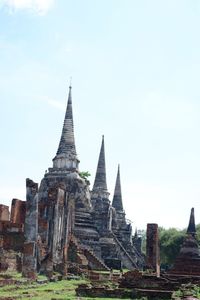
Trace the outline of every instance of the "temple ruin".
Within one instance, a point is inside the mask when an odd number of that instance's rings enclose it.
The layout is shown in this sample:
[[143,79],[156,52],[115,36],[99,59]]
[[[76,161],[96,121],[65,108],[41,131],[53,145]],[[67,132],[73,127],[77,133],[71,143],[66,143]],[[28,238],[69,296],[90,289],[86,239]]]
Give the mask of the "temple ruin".
[[[106,176],[105,143],[103,135],[102,139],[94,184],[92,188],[84,173],[79,171],[79,161],[76,150],[74,132],[72,105],[72,89],[70,85],[66,111],[60,140],[56,154],[53,160],[53,166],[47,169],[39,185],[27,177],[26,182],[26,201],[13,198],[10,212],[8,206],[0,204],[0,271],[16,271],[21,272],[27,282],[37,281],[38,274],[45,274],[49,280],[55,280],[55,275],[65,279],[68,274],[85,274],[90,283],[80,284],[76,290],[77,296],[102,297],[137,299],[141,297],[148,297],[148,299],[172,299],[173,292],[179,289],[182,284],[200,284],[200,251],[196,235],[194,207],[191,211],[189,223],[183,244],[173,266],[170,270],[160,272],[159,229],[157,224],[153,223],[147,224],[146,239],[146,258],[141,251],[141,239],[136,230],[133,236],[131,222],[127,220],[123,205],[121,188],[120,165],[118,167],[113,199],[110,202]],[[123,273],[123,269],[128,269],[128,272]]]
[[30,278],[36,278],[39,272],[51,277],[55,270],[65,275],[72,268],[109,270],[111,268],[119,269],[124,268],[130,269],[141,268],[145,264],[141,249],[141,240],[136,234],[133,238],[131,223],[127,222],[122,200],[120,174],[120,168],[118,168],[115,190],[112,204],[109,198],[109,193],[107,189],[104,138],[103,136],[94,184],[91,191],[88,179],[84,178],[79,170],[79,161],[76,151],[72,107],[72,89],[70,85],[67,106],[61,137],[56,155],[53,159],[53,167],[49,168],[39,185],[28,178],[26,182],[26,201],[13,198],[10,213],[8,206],[0,205],[0,249],[1,253],[0,270],[4,269],[21,270],[24,276]]

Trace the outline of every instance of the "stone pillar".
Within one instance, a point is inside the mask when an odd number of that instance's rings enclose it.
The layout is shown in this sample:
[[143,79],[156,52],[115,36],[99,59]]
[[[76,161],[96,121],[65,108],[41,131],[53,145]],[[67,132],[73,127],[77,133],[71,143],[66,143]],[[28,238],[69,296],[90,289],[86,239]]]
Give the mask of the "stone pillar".
[[[64,187],[60,187],[56,185],[49,188],[48,193],[48,220],[46,236],[47,242],[45,246],[46,250],[46,253],[48,253],[48,260],[46,260],[46,265],[44,268],[46,275],[50,278],[52,277],[54,269],[60,273],[65,274],[65,263],[66,265],[65,258],[65,233],[67,214],[65,200],[65,191]],[[43,231],[44,224],[39,221],[40,233],[42,229]]]
[[37,249],[38,227],[38,184],[29,179],[26,179],[26,207],[25,224],[24,233],[25,239],[24,246],[23,259],[22,272],[23,276],[28,278],[35,279],[36,279],[37,275]]
[[151,269],[156,272],[157,277],[161,276],[160,275],[160,261],[159,240],[158,225],[156,224],[147,224],[147,231],[146,250],[146,260],[147,266],[150,270]]
[[[52,257],[54,265],[60,264],[62,262],[62,258],[63,252],[62,254],[63,244],[63,234],[64,208],[64,197],[65,193],[63,189],[57,188],[56,191],[56,195],[55,202],[53,210],[54,210],[53,218],[54,218],[52,225],[52,250],[51,248],[52,253]],[[52,201],[54,200],[53,198]]]
[[20,224],[24,224],[25,220],[26,208],[26,202],[21,200],[15,199],[12,200],[11,211],[11,217],[10,221],[13,223]]
[[9,221],[9,207],[5,205],[0,205],[0,221]]

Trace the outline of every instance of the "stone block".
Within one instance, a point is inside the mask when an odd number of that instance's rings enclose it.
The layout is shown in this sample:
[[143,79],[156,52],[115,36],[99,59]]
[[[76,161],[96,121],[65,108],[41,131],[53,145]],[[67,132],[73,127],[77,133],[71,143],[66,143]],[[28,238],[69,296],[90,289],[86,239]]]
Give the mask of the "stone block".
[[30,243],[25,243],[24,246],[24,255],[33,255],[34,257],[35,253],[35,242],[28,242]]
[[23,233],[16,233],[6,232],[2,234],[3,240],[3,249],[8,250],[19,251],[23,251],[24,236]]
[[34,242],[25,242],[24,245],[23,262],[22,268],[22,272],[23,276],[32,279],[36,279],[37,277],[37,268],[36,253],[36,243]]
[[4,233],[13,232],[21,232],[19,233],[23,232],[23,224],[16,224],[9,221],[0,221],[0,232]]
[[11,219],[10,217],[11,222],[19,224],[24,224],[25,220],[26,206],[26,202],[21,200],[15,199],[12,200],[11,211]]

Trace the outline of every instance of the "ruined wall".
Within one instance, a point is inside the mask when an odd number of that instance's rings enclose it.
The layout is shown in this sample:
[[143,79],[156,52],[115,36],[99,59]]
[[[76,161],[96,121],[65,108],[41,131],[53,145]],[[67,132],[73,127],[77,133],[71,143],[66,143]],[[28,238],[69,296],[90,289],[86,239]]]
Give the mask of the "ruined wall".
[[24,238],[23,237],[23,224],[16,224],[9,220],[9,207],[4,205],[0,205],[0,234],[2,241],[2,248],[5,250],[22,251],[23,247]]

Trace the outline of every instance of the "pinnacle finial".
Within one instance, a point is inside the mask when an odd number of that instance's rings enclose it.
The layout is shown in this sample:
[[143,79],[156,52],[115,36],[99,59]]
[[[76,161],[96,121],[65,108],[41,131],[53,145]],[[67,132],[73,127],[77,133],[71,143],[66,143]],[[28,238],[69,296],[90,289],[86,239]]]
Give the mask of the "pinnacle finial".
[[104,135],[102,135],[102,142],[99,157],[97,169],[94,183],[93,190],[94,191],[98,190],[101,191],[101,190],[105,192],[107,191],[106,173],[105,157],[104,140]]
[[118,163],[118,168],[116,182],[115,188],[114,195],[112,203],[112,205],[116,210],[117,211],[123,211],[122,197],[121,188],[120,171],[120,166]]
[[191,234],[191,235],[195,236],[196,232],[195,219],[194,212],[194,208],[191,209],[189,224],[187,230],[187,234]]
[[60,143],[58,148],[57,155],[65,153],[65,154],[69,153],[75,155],[76,155],[75,143],[74,134],[73,116],[72,107],[72,95],[71,91],[72,87],[70,85],[69,87],[68,100],[66,112],[64,122],[63,128],[61,136]]
[[[73,123],[72,107],[72,90],[71,92],[72,88],[71,83],[69,86],[68,98],[68,102],[67,105],[66,114],[68,113],[69,117],[71,117]],[[71,108],[70,106],[71,104]],[[66,117],[66,115],[64,116]]]
[[136,226],[135,231],[134,237],[137,238],[138,236],[138,231]]

